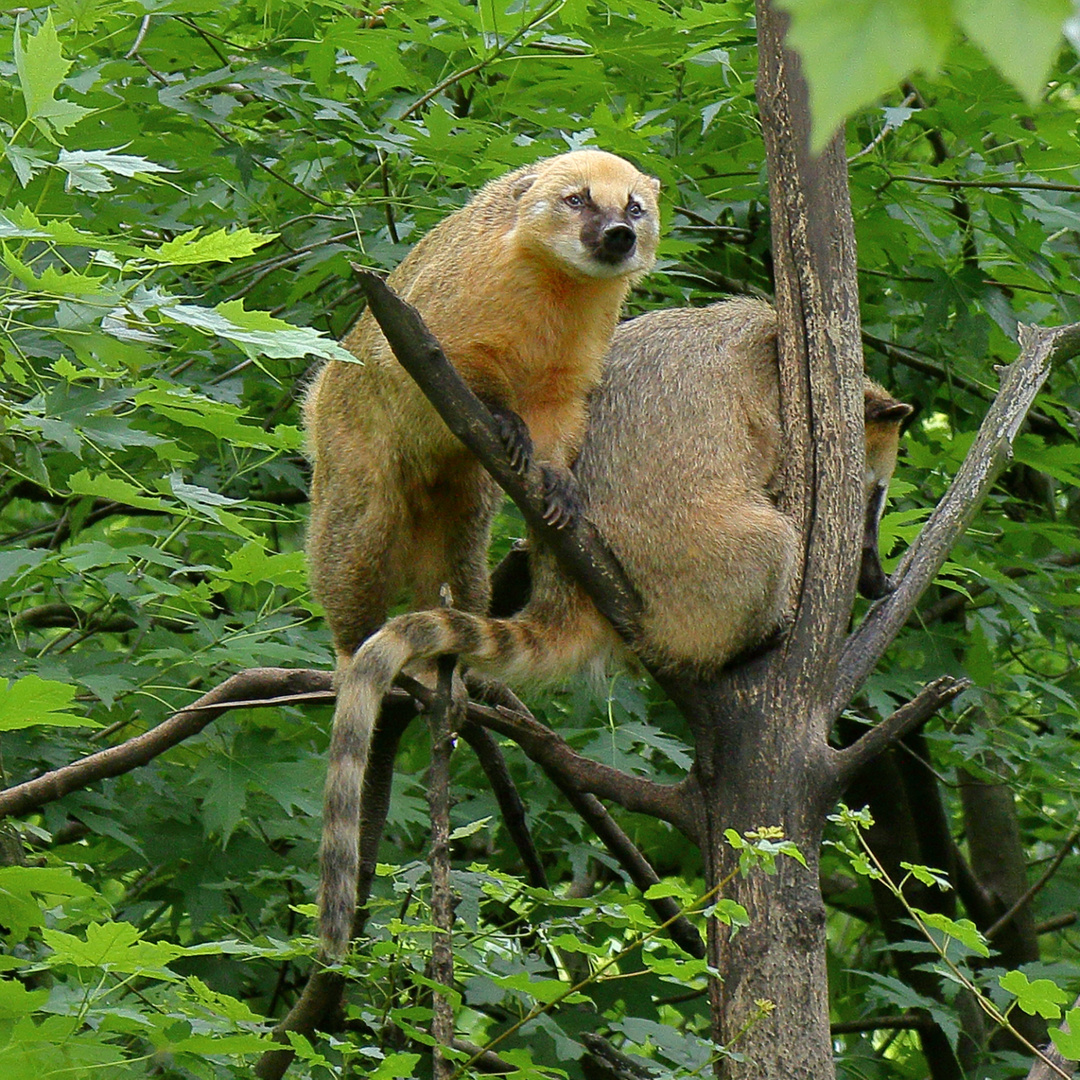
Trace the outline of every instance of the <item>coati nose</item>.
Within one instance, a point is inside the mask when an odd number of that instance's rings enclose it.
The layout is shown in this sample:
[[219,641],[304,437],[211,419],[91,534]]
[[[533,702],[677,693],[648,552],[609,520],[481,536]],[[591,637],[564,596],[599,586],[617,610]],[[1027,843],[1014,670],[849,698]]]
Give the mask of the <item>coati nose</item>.
[[602,241],[602,247],[605,254],[617,257],[624,257],[634,248],[636,241],[636,232],[630,227],[621,223],[607,226],[603,232]]

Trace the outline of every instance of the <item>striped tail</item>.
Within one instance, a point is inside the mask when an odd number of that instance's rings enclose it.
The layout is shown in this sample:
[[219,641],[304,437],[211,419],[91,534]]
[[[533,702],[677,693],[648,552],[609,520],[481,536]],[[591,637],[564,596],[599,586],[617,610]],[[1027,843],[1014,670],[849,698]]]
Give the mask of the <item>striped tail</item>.
[[451,609],[408,613],[391,620],[359,648],[340,674],[324,799],[324,817],[320,864],[320,933],[323,955],[335,961],[348,951],[356,905],[356,889],[359,867],[360,803],[371,740],[384,696],[407,663],[457,653],[469,665],[511,681],[550,682],[580,666],[581,661],[595,655],[598,644],[564,609],[561,619],[544,619],[528,609],[512,619],[492,619]]

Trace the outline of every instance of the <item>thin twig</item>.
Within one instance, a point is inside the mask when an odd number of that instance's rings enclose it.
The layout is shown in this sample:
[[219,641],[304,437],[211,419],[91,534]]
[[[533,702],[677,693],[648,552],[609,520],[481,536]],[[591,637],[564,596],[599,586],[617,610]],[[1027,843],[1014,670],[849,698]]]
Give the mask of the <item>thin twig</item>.
[[444,1051],[452,1045],[454,1034],[454,1012],[452,1002],[454,971],[452,940],[455,905],[450,878],[449,832],[450,784],[450,761],[453,743],[452,731],[461,713],[460,705],[454,706],[453,687],[457,656],[449,655],[438,659],[438,685],[428,719],[432,742],[432,753],[429,774],[428,797],[431,826],[430,855],[432,931],[431,980],[445,992],[434,991],[431,1031],[434,1042],[433,1080],[447,1080],[453,1074],[453,1064]]

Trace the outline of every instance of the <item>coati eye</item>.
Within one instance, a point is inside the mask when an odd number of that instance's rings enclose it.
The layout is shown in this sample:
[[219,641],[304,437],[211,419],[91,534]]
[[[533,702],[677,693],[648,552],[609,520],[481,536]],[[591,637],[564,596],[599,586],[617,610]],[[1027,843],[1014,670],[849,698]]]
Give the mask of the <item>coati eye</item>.
[[585,204],[585,199],[580,193],[574,193],[564,197],[564,202],[570,207],[576,209],[583,207]]
[[635,199],[629,199],[626,210],[628,216],[635,219],[640,217],[644,214],[644,210],[640,203]]

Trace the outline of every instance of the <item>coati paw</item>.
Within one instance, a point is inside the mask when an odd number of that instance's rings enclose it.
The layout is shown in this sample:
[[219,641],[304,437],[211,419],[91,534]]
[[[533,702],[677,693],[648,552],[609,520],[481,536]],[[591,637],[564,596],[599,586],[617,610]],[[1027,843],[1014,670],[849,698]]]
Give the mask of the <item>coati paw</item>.
[[491,411],[497,431],[512,469],[520,475],[524,474],[533,455],[533,446],[531,437],[526,424],[518,414],[508,409],[493,407]]
[[565,470],[545,465],[542,469],[544,504],[543,518],[545,523],[558,529],[564,529],[581,515],[583,508],[576,479],[573,474]]

